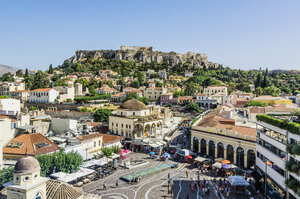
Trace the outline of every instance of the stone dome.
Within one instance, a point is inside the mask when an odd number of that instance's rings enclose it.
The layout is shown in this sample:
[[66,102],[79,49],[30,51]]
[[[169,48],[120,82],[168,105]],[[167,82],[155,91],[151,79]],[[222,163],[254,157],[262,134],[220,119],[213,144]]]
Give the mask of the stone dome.
[[29,156],[28,157],[24,157],[19,159],[15,165],[14,169],[14,173],[21,174],[28,174],[38,172],[40,171],[40,165],[37,159],[33,157]]
[[136,111],[143,110],[148,110],[149,108],[142,102],[138,100],[134,99],[130,100],[128,100],[121,105],[120,107],[121,109],[134,110],[138,110]]

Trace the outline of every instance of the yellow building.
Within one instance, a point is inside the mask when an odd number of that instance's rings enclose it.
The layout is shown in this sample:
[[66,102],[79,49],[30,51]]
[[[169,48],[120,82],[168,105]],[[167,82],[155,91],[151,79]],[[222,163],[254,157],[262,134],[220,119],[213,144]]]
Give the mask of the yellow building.
[[292,100],[283,98],[281,97],[275,97],[268,95],[262,95],[264,96],[260,96],[253,99],[254,101],[258,101],[263,103],[267,106],[282,105],[287,106],[291,106],[292,104]]
[[248,168],[252,167],[255,163],[256,139],[256,129],[242,126],[235,125],[235,120],[231,119],[226,119],[228,112],[220,113],[216,111],[207,115],[201,119],[196,122],[192,127],[191,132],[191,147],[194,152],[198,153],[202,156],[208,156],[213,159],[217,158],[221,158],[229,160],[236,165],[242,168]]
[[183,81],[184,77],[183,79],[183,76],[174,76],[172,75],[168,77],[168,80],[171,81],[179,82]]
[[149,87],[151,88],[146,88],[144,91],[144,97],[145,97],[150,101],[158,101],[161,94],[163,94],[167,93],[167,89],[163,87]]
[[206,88],[205,88],[203,93],[207,95],[211,95],[220,94],[226,95],[228,94],[227,89],[227,87],[223,86],[210,86]]
[[168,88],[168,92],[182,91],[180,90],[182,89],[178,86],[169,86]]
[[124,136],[128,138],[138,138],[155,137],[162,134],[162,129],[163,119],[159,117],[159,113],[149,109],[145,104],[137,100],[133,99],[134,100],[128,100],[124,103],[117,109],[117,113],[109,116],[109,131],[114,134]]

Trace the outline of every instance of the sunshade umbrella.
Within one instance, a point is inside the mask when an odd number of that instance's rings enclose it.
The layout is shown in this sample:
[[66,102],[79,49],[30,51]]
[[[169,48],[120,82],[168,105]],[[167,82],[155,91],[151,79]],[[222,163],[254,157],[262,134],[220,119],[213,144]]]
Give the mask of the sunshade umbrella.
[[270,166],[273,165],[270,161],[266,161],[266,164]]
[[192,156],[188,155],[186,157],[190,159],[192,159]]
[[230,164],[232,162],[228,160],[224,160],[220,163],[225,164]]
[[148,153],[151,155],[152,155],[156,154],[153,152]]
[[164,155],[166,158],[170,158],[170,154],[168,153],[164,153]]
[[230,169],[232,167],[230,165],[226,164],[222,164],[222,167],[225,169]]

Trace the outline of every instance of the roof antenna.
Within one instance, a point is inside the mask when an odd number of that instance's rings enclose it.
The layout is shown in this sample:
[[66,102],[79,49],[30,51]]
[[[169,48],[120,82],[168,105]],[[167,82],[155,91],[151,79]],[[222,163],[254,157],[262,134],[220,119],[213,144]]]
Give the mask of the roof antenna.
[[28,148],[26,148],[25,158],[26,157],[28,157]]

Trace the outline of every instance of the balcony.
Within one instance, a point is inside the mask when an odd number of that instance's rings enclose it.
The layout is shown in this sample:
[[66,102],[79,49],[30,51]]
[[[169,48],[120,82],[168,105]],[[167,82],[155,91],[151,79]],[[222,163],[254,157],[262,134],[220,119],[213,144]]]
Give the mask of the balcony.
[[263,133],[265,132],[260,132],[260,137],[263,141],[264,139],[265,141],[274,145],[279,149],[285,152],[286,150],[286,145],[282,142],[279,140],[265,134]]
[[256,151],[262,154],[273,162],[280,167],[280,168],[285,169],[285,160],[281,158],[269,150],[258,144],[256,146]]
[[285,177],[278,173],[276,170],[269,166],[266,167],[266,163],[261,160],[260,158],[256,158],[256,164],[264,173],[267,168],[267,176],[268,174],[269,178],[271,178],[279,185],[283,188],[285,187]]

